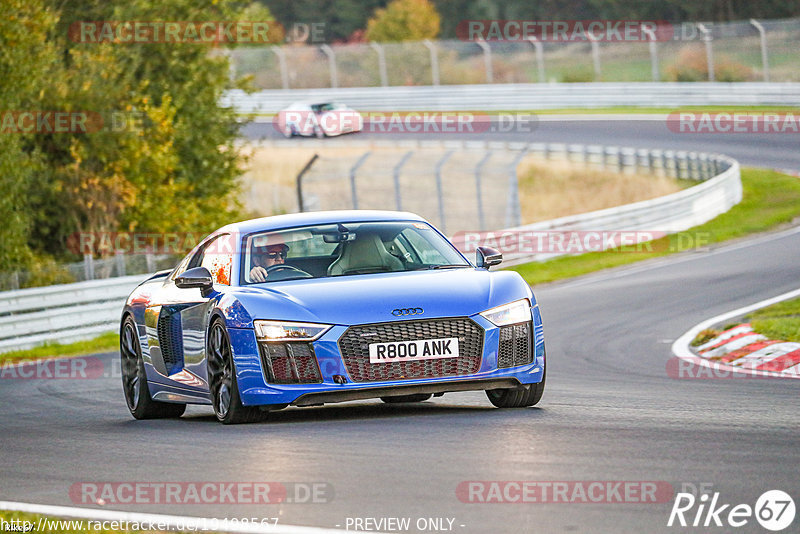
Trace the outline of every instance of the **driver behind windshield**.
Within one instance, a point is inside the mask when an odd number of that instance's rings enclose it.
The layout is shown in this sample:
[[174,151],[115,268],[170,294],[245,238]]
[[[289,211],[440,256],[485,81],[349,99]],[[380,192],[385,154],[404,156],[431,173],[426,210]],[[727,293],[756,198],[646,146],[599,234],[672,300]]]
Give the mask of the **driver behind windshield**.
[[253,266],[249,273],[250,281],[256,283],[265,282],[268,277],[267,268],[278,265],[283,265],[288,254],[289,249],[288,245],[281,243],[275,243],[265,246],[253,246],[252,261]]

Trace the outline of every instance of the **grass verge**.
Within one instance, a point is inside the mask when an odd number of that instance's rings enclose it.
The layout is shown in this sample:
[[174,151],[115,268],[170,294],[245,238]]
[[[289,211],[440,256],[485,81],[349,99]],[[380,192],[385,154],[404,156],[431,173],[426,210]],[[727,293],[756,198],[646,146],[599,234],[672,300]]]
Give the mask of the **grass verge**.
[[766,169],[743,168],[742,172],[743,200],[727,212],[704,224],[683,232],[651,242],[649,247],[635,247],[635,252],[616,249],[573,256],[565,256],[544,262],[533,262],[508,268],[521,274],[529,284],[539,284],[574,277],[609,268],[616,267],[696,248],[773,229],[800,216],[800,180],[792,176]]
[[787,341],[800,342],[800,299],[787,300],[756,311],[750,314],[748,318],[754,330],[764,335],[769,339]]
[[23,360],[28,360],[67,356],[76,356],[114,351],[119,348],[119,335],[115,332],[104,334],[92,339],[65,344],[54,343],[44,345],[30,349],[8,352],[0,354],[0,363],[5,363]]

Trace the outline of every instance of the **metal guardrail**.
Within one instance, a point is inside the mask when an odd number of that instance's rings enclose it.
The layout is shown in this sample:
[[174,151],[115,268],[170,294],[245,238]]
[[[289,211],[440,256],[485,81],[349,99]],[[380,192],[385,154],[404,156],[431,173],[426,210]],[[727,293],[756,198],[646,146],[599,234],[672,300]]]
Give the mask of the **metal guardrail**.
[[336,89],[266,90],[248,94],[240,90],[231,90],[223,95],[222,105],[234,107],[241,114],[273,114],[298,101],[339,101],[361,111],[422,111],[527,110],[567,108],[593,108],[618,106],[665,107],[728,105],[769,105],[800,106],[800,83],[749,83],[695,82],[691,83],[665,82],[659,83],[644,82],[640,83],[582,83],[462,85],[340,88]]
[[[701,183],[688,189],[653,199],[620,206],[507,229],[512,232],[571,231],[656,231],[672,234],[700,225],[727,211],[742,200],[742,188],[740,166],[737,161],[727,156],[655,150],[627,149],[621,148],[618,153],[619,165],[630,166],[652,165],[656,161],[659,168],[666,168],[667,162],[672,161],[678,177],[701,180]],[[545,260],[561,255],[557,253],[520,253],[506,254],[506,265]],[[714,171],[712,178],[703,177],[703,168]],[[564,156],[569,157],[571,148],[562,146]]]
[[118,329],[121,310],[127,296],[145,277],[140,275],[122,277],[10,291],[0,293],[0,353],[25,349],[50,342],[69,343]]

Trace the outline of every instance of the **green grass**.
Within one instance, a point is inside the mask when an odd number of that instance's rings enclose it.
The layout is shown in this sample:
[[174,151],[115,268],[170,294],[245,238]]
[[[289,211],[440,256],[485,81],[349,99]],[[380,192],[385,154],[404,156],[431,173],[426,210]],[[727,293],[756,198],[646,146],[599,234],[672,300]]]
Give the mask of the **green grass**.
[[35,348],[4,353],[0,354],[0,362],[10,362],[20,360],[28,360],[66,356],[75,356],[105,352],[116,351],[119,347],[119,335],[115,332],[101,335],[93,339],[66,344],[60,344],[56,343],[43,345]]
[[754,330],[764,335],[770,339],[787,341],[800,342],[800,299],[794,299],[775,304],[771,306],[758,310],[750,314],[748,318]]
[[564,256],[545,262],[533,262],[508,268],[520,273],[529,284],[539,284],[573,277],[609,268],[616,267],[708,245],[773,229],[800,216],[800,179],[771,170],[744,168],[742,172],[743,200],[727,212],[704,224],[650,243],[651,251],[627,252],[617,249],[574,256]]

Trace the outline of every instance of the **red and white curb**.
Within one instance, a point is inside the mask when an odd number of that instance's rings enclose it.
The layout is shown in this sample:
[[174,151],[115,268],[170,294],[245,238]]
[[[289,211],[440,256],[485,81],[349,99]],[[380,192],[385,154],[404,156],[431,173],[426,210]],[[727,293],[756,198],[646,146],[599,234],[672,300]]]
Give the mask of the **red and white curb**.
[[751,325],[747,323],[738,325],[723,332],[714,338],[696,348],[698,355],[691,350],[690,344],[700,332],[725,321],[780,302],[800,296],[800,288],[717,316],[698,324],[678,338],[672,345],[672,353],[679,358],[698,366],[708,368],[716,372],[733,373],[742,373],[755,376],[785,378],[800,378],[800,343],[768,340],[764,336],[753,331]]
[[211,518],[204,518],[128,512],[108,510],[45,505],[16,502],[0,501],[0,510],[12,511],[36,514],[54,518],[70,518],[84,519],[88,521],[110,521],[125,522],[132,524],[158,525],[159,529],[168,530],[191,531],[201,532],[207,530],[219,532],[268,534],[340,534],[345,530],[315,527],[273,524],[266,525],[231,521],[225,522]]

